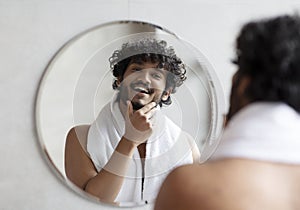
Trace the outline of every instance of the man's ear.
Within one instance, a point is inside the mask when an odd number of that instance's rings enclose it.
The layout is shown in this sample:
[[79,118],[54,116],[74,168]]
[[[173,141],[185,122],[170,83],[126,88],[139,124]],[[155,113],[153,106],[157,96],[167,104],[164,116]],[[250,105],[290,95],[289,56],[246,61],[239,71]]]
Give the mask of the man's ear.
[[232,79],[232,91],[234,91],[239,97],[242,96],[249,85],[251,81],[251,80],[250,76],[245,75],[241,75],[238,70],[233,76]]
[[170,88],[166,90],[165,90],[162,95],[162,98],[161,96],[162,101],[166,101],[169,97],[172,92],[172,89]]
[[117,78],[116,83],[118,87],[119,87],[122,81],[122,77],[120,76],[118,77]]
[[239,96],[245,96],[244,93],[245,95],[245,91],[249,85],[251,81],[251,78],[248,76],[242,76],[244,77],[240,78],[239,84],[237,88],[237,92]]
[[232,84],[230,96],[230,105],[229,110],[227,116],[226,123],[231,120],[232,117],[240,110],[248,104],[250,103],[250,101],[247,95],[246,91],[249,86],[251,82],[251,78],[252,77],[243,75],[244,76],[239,75],[238,72],[233,76],[232,83]]

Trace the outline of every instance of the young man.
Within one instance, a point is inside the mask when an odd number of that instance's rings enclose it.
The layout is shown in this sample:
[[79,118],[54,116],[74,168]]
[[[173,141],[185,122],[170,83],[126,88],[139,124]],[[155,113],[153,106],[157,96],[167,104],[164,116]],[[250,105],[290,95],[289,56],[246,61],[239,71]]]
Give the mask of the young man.
[[104,201],[122,206],[153,202],[161,184],[166,176],[174,167],[199,161],[199,150],[191,137],[160,112],[160,108],[163,104],[167,105],[171,104],[171,95],[186,79],[186,71],[182,62],[176,55],[172,47],[167,47],[166,42],[153,39],[143,39],[138,41],[124,44],[121,50],[116,50],[109,59],[115,80],[112,87],[118,91],[111,101],[103,108],[95,121],[89,126],[81,126],[71,129],[67,137],[65,155],[65,166],[67,177],[80,188]]
[[281,16],[276,18],[266,19],[255,22],[250,22],[243,27],[237,40],[237,58],[235,62],[238,66],[238,70],[233,79],[230,108],[228,116],[228,122],[219,146],[213,155],[210,161],[202,165],[196,165],[182,166],[171,172],[163,184],[156,201],[155,210],[177,210],[181,209],[198,210],[237,210],[241,209],[288,210],[300,209],[300,104],[300,18],[296,16]]

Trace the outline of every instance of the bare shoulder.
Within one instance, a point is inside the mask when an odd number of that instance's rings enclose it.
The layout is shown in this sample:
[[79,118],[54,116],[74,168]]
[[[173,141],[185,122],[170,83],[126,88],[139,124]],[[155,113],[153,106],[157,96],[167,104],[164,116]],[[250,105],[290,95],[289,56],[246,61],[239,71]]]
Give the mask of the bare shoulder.
[[88,130],[90,126],[88,125],[82,125],[71,128],[69,131],[66,138],[65,153],[65,171],[68,178],[75,184],[79,187],[83,189],[90,178],[96,175],[97,173],[91,160],[87,153],[86,146]]
[[91,125],[80,125],[73,127],[68,131],[67,138],[68,139],[73,138],[71,139],[82,137],[87,136],[88,130],[90,126]]
[[[228,209],[232,210],[239,209],[295,209],[294,207],[300,205],[298,197],[300,190],[300,185],[298,180],[300,179],[300,166],[293,166],[285,164],[279,164],[252,160],[238,159],[226,159],[199,165],[190,165],[179,167],[169,174],[162,186],[157,199],[155,210],[171,209],[176,210],[183,209],[196,210],[215,210],[220,209],[224,210]],[[275,185],[277,190],[273,189]]]
[[214,193],[214,185],[218,185],[215,182],[215,176],[214,169],[212,165],[208,164],[193,164],[179,167],[170,173],[163,184],[159,193],[156,201],[155,210],[172,209],[176,210],[183,209],[189,209],[191,210],[196,209],[200,210],[203,209],[207,209],[206,203],[210,195]]
[[87,139],[88,132],[90,125],[81,125],[73,127],[72,127],[69,131],[66,138],[66,145],[77,145],[79,142],[80,144],[84,150],[85,151],[86,151],[86,147]]

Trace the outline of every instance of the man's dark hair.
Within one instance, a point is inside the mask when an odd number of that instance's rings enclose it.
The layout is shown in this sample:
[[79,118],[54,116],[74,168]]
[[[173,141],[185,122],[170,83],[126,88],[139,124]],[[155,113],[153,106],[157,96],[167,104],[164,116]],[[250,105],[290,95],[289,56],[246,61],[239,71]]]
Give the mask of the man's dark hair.
[[300,112],[300,19],[298,15],[290,16],[286,15],[269,19],[265,19],[248,23],[242,29],[236,41],[236,53],[237,59],[233,62],[238,65],[239,69],[237,73],[240,77],[245,76],[249,76],[251,81],[245,92],[246,96],[250,99],[251,102],[258,101],[284,102],[292,107],[298,112]]
[[[138,63],[145,62],[158,63],[158,67],[170,72],[167,76],[166,86],[165,90],[171,89],[172,93],[176,92],[176,88],[180,86],[186,79],[186,70],[184,65],[182,61],[175,53],[174,49],[171,47],[167,47],[167,43],[163,40],[159,41],[155,39],[143,39],[131,43],[129,42],[123,44],[121,49],[114,51],[112,56],[109,59],[110,65],[113,75],[116,79],[113,83],[113,89],[118,89],[118,77],[122,80],[127,67],[131,63]],[[168,105],[172,103],[170,95],[167,100],[161,101],[159,105],[165,104]]]

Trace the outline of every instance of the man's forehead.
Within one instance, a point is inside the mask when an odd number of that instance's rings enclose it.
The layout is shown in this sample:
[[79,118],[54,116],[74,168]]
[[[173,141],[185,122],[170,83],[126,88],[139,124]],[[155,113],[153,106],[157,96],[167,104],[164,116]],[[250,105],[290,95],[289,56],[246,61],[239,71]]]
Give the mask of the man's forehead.
[[161,66],[160,65],[158,62],[146,62],[148,61],[144,62],[142,61],[140,62],[133,62],[128,65],[131,66],[135,66],[135,65],[142,68],[143,69],[153,69],[158,71],[164,74],[171,73],[165,69]]

